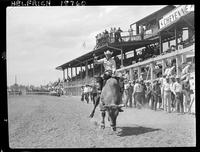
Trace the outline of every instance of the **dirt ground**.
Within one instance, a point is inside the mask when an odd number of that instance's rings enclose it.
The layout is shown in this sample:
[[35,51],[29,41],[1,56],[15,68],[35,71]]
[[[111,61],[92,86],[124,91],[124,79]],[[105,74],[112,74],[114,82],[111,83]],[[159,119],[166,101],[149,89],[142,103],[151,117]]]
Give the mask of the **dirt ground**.
[[189,114],[183,114],[171,113],[169,114],[163,111],[155,111],[147,109],[123,108],[124,112],[120,113],[117,119],[117,131],[112,133],[106,116],[106,127],[104,130],[100,129],[99,124],[100,118],[101,120],[99,109],[97,108],[94,118],[91,119],[88,117],[92,109],[92,103],[81,102],[79,97],[71,97],[61,96],[63,97],[27,95],[28,96],[9,96],[8,101],[9,143],[10,148],[86,148],[119,147],[181,147],[196,146],[196,120],[195,115]]

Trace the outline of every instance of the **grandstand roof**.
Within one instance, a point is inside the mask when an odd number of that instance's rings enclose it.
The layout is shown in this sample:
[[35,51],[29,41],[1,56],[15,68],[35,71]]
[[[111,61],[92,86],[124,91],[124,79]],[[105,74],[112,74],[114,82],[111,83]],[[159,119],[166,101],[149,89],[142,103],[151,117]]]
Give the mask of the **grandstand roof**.
[[177,8],[173,5],[169,5],[165,7],[147,16],[138,21],[131,24],[130,26],[134,24],[139,24],[139,25],[148,23],[153,20],[156,19],[160,19],[161,17],[175,8]]
[[[78,67],[82,64],[83,67],[86,64],[84,63],[87,59],[89,64],[93,63],[93,54],[95,53],[96,57],[97,56],[103,55],[104,51],[106,51],[108,48],[111,51],[113,51],[113,54],[114,56],[122,54],[120,53],[122,52],[114,48],[122,49],[123,51],[123,53],[125,53],[132,50],[137,49],[149,44],[156,42],[156,40],[141,40],[137,41],[125,42],[118,43],[114,43],[106,45],[105,45],[87,53],[68,62],[57,67],[56,68],[57,70],[61,70],[72,67]],[[100,58],[102,58],[101,56]]]

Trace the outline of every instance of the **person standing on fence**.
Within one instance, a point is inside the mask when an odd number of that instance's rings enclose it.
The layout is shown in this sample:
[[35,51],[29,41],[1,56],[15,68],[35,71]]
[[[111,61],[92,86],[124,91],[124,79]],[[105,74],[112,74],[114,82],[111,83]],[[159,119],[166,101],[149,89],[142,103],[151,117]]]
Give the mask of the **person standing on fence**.
[[169,114],[171,111],[171,92],[169,80],[169,77],[166,77],[166,82],[163,86],[163,90],[164,100],[164,110],[168,112]]
[[177,75],[176,77],[176,82],[174,84],[174,90],[173,91],[175,95],[176,105],[176,112],[181,113],[185,112],[184,111],[183,100],[182,85],[180,82],[180,79]]

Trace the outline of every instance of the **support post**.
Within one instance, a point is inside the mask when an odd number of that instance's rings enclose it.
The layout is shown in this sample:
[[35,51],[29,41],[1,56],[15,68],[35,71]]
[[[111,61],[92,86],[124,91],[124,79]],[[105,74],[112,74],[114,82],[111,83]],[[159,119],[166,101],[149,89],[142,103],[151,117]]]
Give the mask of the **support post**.
[[86,61],[85,69],[86,73],[86,79],[88,79],[88,61]]
[[163,58],[162,63],[162,76],[164,74],[165,70],[165,60]]
[[154,67],[153,63],[150,63],[150,72],[151,78],[150,76],[151,84],[153,84],[154,75],[153,71]]
[[163,53],[162,41],[162,37],[160,32],[159,38],[159,42],[160,48],[159,47],[160,51],[160,54]]
[[75,67],[75,71],[76,81],[77,79],[77,67]]
[[100,65],[101,71],[101,75],[103,72],[103,67],[101,63]]
[[168,48],[170,48],[170,39],[168,42]]
[[179,55],[180,56],[176,56],[176,75],[179,76],[180,76],[181,72],[182,71],[178,69],[181,67],[181,56]]
[[81,81],[82,79],[82,63],[80,69],[81,67]]
[[73,76],[72,66],[71,69],[71,80]]
[[177,26],[175,26],[175,32],[174,30],[175,34],[175,47],[177,51],[178,48],[178,41],[177,30]]
[[130,79],[132,82],[133,78],[133,69],[131,67],[129,70]]
[[69,71],[67,67],[67,79],[69,75]]
[[95,72],[94,67],[95,69],[94,64],[93,62],[93,78],[95,74]]
[[63,69],[63,83],[65,80],[65,69]]
[[141,68],[139,67],[137,68],[138,72],[138,80],[140,78],[141,70]]
[[121,67],[123,67],[123,50],[121,50]]

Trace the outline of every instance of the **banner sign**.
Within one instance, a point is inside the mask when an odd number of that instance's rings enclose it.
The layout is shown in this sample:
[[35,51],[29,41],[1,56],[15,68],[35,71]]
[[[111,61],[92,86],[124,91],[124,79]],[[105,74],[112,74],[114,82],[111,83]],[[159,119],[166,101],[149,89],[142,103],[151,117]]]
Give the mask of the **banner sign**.
[[162,17],[163,18],[159,20],[159,25],[160,29],[161,29],[174,22],[183,16],[189,13],[190,12],[194,11],[194,5],[180,5],[180,6],[170,12]]

